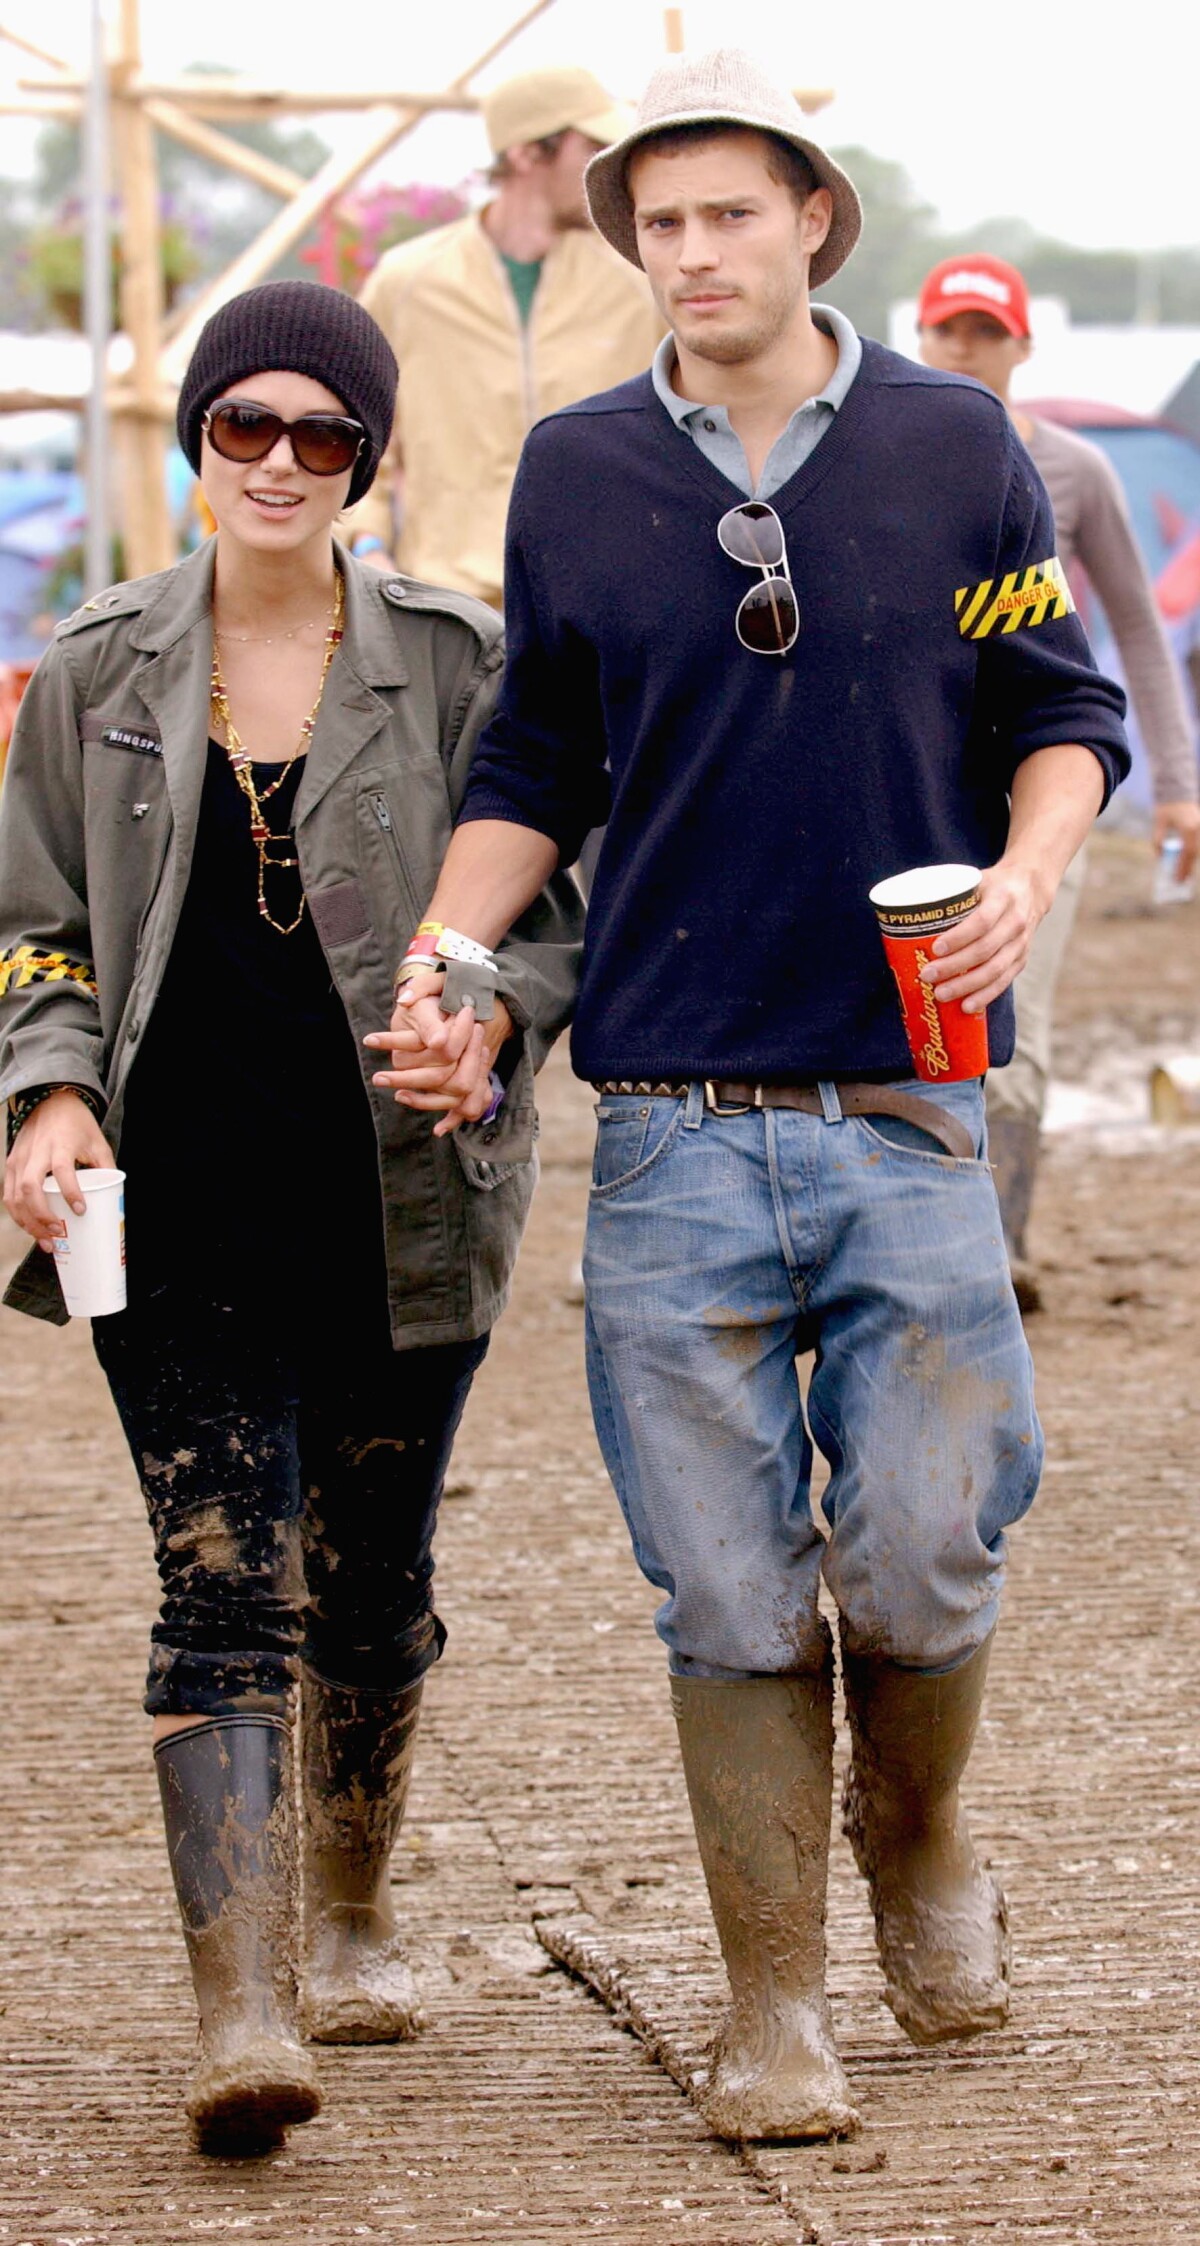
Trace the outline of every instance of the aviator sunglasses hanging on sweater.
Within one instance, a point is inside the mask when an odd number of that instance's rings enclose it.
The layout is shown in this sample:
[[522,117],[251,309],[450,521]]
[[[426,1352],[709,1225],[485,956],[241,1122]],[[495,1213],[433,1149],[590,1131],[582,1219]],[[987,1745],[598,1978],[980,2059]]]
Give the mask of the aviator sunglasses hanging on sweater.
[[783,656],[794,646],[799,634],[799,607],[790,576],[783,526],[774,509],[762,501],[749,501],[729,510],[717,524],[717,538],[724,552],[737,563],[762,571],[763,582],[750,588],[739,603],[734,625],[740,642],[751,652]]
[[264,808],[280,788],[299,757],[310,744],[332,660],[343,636],[345,598],[343,578],[336,576],[332,620],[326,632],[320,682],[313,706],[302,725],[299,743],[280,768],[277,777],[260,791],[255,785],[250,754],[233,724],[221,669],[219,651],[215,633],[210,688],[210,710],[213,729],[223,728],[228,762],[250,808],[250,833],[258,854],[257,903],[260,916],[279,934],[290,934],[299,926],[305,911],[305,894],[300,889],[299,908],[291,922],[280,922],[272,914],[265,895],[267,870],[298,868],[297,856],[272,857],[268,854],[273,843],[295,848],[291,833],[275,834],[269,825]]

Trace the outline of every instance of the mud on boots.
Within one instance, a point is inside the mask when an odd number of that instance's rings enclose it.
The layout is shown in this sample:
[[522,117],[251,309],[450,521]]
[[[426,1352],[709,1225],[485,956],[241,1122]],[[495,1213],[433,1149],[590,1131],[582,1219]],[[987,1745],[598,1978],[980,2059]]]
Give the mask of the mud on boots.
[[302,1688],[303,1794],[305,1807],[303,2024],[310,2038],[323,2043],[378,2043],[414,2037],[423,2024],[417,1986],[401,1945],[389,1893],[389,1860],[404,1814],[412,1766],[422,1681],[394,1693],[341,1686],[305,1667]]
[[717,2133],[732,2139],[824,2139],[851,2134],[859,2123],[836,2049],[825,1987],[826,1890],[832,1795],[832,1656],[818,1674],[728,1682],[672,1677],[672,1697],[695,1829],[732,1995],[732,2006],[717,2033],[703,2111]]
[[298,1890],[290,1728],[284,1719],[231,1714],[174,1731],[154,1747],[168,1847],[200,2016],[201,2056],[187,2094],[186,2108],[199,2150],[210,2153],[256,2154],[279,2143],[286,2126],[313,2118],[322,2103],[313,2064],[297,2038],[294,1948]]
[[843,1799],[844,1830],[869,1888],[888,2005],[911,2040],[924,2046],[1000,2028],[1007,2019],[1010,1997],[1011,1950],[1006,1899],[998,1881],[977,1860],[958,1790],[978,1727],[991,1644],[990,1638],[958,1668],[940,1675],[925,1675],[881,1658],[849,1652],[843,1630],[843,1678],[854,1753]]

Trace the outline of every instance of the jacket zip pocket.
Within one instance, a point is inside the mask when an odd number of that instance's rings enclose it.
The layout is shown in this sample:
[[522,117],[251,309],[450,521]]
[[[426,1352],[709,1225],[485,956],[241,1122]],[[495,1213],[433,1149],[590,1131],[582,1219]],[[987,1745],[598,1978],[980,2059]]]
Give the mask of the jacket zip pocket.
[[400,884],[415,926],[420,911],[399,844],[389,804],[381,791],[373,790],[368,792],[368,801],[377,824],[386,838],[396,869]]

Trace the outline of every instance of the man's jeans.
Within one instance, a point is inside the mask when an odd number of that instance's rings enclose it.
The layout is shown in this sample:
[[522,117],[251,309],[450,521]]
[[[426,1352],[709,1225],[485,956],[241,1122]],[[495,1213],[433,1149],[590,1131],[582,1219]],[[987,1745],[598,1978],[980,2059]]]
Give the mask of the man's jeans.
[[[994,1628],[1004,1570],[1005,1531],[1033,1502],[1043,1458],[1029,1356],[1014,1300],[986,1147],[980,1082],[931,1087],[913,1081],[902,1088],[934,1099],[968,1126],[978,1158],[953,1159],[915,1126],[887,1117],[843,1119],[832,1087],[823,1087],[824,1117],[773,1109],[723,1118],[706,1110],[700,1084],[685,1098],[601,1097],[585,1262],[589,1381],[598,1435],[645,1576],[668,1594],[656,1617],[675,1674],[734,1679],[817,1668],[823,1655],[816,1596],[822,1567],[854,1648],[934,1673],[966,1660]],[[808,1501],[814,1439],[832,1469],[823,1504],[829,1542],[817,1532]],[[794,1358],[816,1350],[804,1424]]]

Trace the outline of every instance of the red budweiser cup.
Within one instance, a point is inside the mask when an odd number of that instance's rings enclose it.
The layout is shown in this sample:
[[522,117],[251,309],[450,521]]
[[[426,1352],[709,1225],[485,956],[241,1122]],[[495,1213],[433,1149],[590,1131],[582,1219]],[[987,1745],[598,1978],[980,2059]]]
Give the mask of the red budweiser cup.
[[880,926],[885,952],[897,985],[905,1028],[917,1076],[930,1083],[958,1081],[982,1075],[988,1067],[987,1012],[965,1014],[961,1001],[937,1001],[932,987],[920,980],[921,969],[931,961],[933,939],[963,918],[979,902],[980,869],[965,864],[945,864],[912,869],[876,884],[869,893]]

